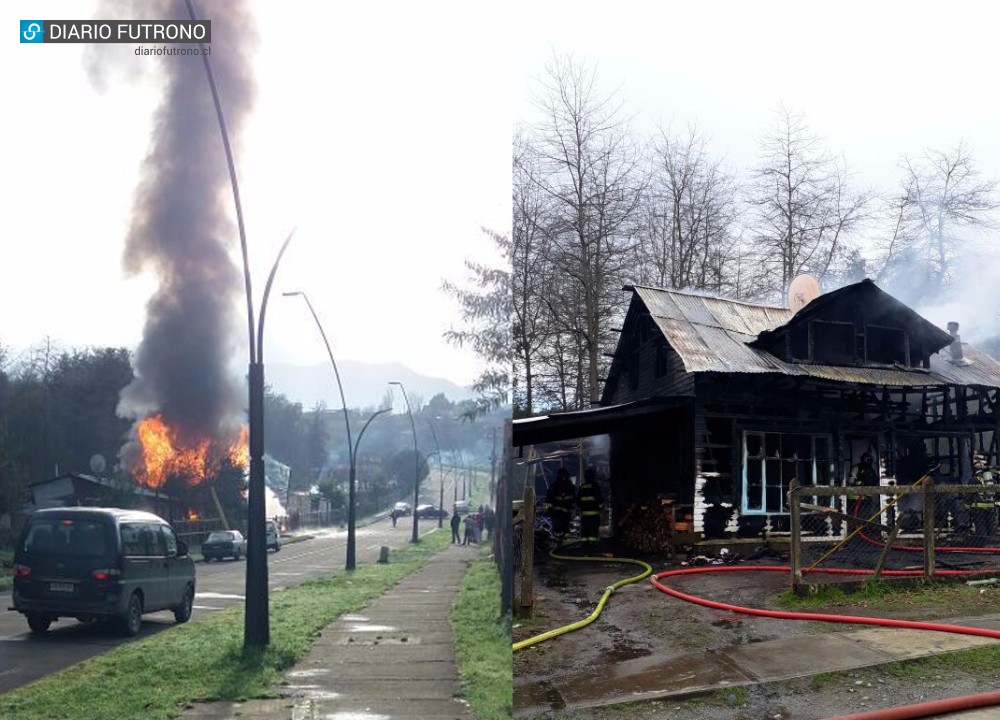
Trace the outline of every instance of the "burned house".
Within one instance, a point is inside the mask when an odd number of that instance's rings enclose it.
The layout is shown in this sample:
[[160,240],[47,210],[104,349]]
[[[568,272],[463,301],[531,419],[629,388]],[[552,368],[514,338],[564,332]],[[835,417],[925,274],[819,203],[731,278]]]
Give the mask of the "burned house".
[[863,453],[871,453],[882,484],[914,482],[935,465],[937,482],[970,482],[972,452],[983,451],[990,465],[1000,465],[997,442],[1000,363],[959,340],[954,326],[950,335],[866,279],[820,296],[797,312],[783,308],[640,286],[628,287],[632,294],[599,408],[515,423],[514,445],[525,445],[561,437],[609,433],[613,517],[622,517],[628,505],[670,499],[693,516],[695,529],[710,537],[734,530],[748,536],[787,528],[787,489],[793,479],[805,485],[843,485]]

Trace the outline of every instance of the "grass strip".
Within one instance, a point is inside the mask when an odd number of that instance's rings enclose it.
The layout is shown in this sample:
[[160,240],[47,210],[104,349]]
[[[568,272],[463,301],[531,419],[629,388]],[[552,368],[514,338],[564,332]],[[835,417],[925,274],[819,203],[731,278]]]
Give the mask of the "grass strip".
[[788,590],[777,597],[777,604],[785,609],[800,610],[832,609],[838,607],[856,607],[880,610],[900,611],[909,610],[942,610],[952,614],[975,613],[990,611],[998,595],[998,588],[991,587],[968,586],[962,583],[932,579],[909,585],[887,583],[883,580],[871,579],[852,592],[847,592],[834,584],[816,586],[813,592],[801,597]]
[[307,652],[322,629],[344,614],[358,610],[419,568],[449,543],[449,533],[435,529],[415,544],[392,550],[389,565],[364,564],[352,573],[343,571],[272,594],[270,601],[271,644],[265,651],[245,653],[242,647],[244,612],[243,605],[194,618],[191,622],[116,648],[0,697],[0,717],[27,720],[155,720],[175,717],[183,707],[197,701],[224,700],[236,701],[269,696],[282,671],[290,667]]
[[456,654],[464,696],[469,701],[475,720],[500,720],[512,717],[512,662],[510,618],[500,615],[501,586],[500,579],[494,559],[488,548],[484,549],[472,564],[464,579],[451,614],[451,621],[456,639]]

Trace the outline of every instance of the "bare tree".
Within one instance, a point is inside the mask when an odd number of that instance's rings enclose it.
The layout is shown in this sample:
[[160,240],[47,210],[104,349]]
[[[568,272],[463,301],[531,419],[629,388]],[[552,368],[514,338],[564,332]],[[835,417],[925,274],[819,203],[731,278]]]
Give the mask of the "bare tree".
[[470,415],[476,417],[507,403],[509,396],[512,350],[511,323],[511,274],[510,270],[511,240],[500,233],[483,228],[483,232],[489,236],[504,259],[500,268],[492,267],[467,260],[465,264],[469,274],[468,285],[463,287],[447,280],[442,283],[442,289],[458,301],[465,326],[459,330],[451,329],[443,334],[447,341],[459,347],[469,346],[484,363],[484,367],[472,386],[477,395],[476,404]]
[[554,270],[579,288],[583,301],[577,306],[551,307],[566,331],[576,324],[572,316],[582,317],[582,326],[575,329],[581,353],[581,382],[583,391],[576,400],[597,404],[600,394],[599,379],[604,362],[602,352],[612,347],[615,339],[609,331],[610,317],[604,309],[621,304],[620,288],[624,274],[624,265],[634,244],[632,237],[640,189],[639,168],[640,155],[632,139],[628,121],[614,95],[602,97],[597,93],[596,72],[568,57],[553,57],[535,103],[545,119],[533,130],[540,170],[539,185],[552,201],[546,254]]
[[921,292],[925,295],[939,293],[953,283],[956,261],[966,243],[977,231],[997,228],[995,212],[1000,206],[997,180],[982,180],[968,145],[963,141],[946,151],[930,149],[916,159],[904,155],[901,159],[901,192],[894,204],[895,223],[891,236],[884,246],[879,277],[892,281],[904,276],[912,286],[915,275],[920,278]]
[[541,190],[535,151],[519,128],[515,131],[512,193],[513,209],[512,260],[514,364],[513,389],[514,416],[531,415],[534,411],[534,394],[537,374],[540,368],[536,365],[537,355],[549,332],[549,310],[543,298],[549,275],[549,263],[545,253],[548,232],[546,210],[547,195]]
[[721,161],[710,156],[706,139],[695,126],[689,126],[686,136],[675,136],[663,128],[651,147],[652,166],[641,208],[642,225],[636,271],[636,281],[662,287],[708,289],[721,292],[728,283],[727,275],[735,246],[736,190],[734,179],[724,169]]
[[819,137],[811,134],[803,116],[782,105],[776,110],[776,126],[762,137],[760,162],[754,170],[748,200],[757,212],[756,232],[761,262],[770,270],[774,283],[771,291],[783,292],[796,274],[809,271],[823,279],[837,273],[841,261],[849,255],[851,235],[870,219],[874,207],[872,191],[852,189],[846,162],[835,158],[828,153]]

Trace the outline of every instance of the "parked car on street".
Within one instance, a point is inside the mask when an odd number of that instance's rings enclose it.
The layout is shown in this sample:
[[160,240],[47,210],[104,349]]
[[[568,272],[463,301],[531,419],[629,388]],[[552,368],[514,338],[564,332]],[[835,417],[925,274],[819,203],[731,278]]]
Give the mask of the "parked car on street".
[[424,519],[428,519],[447,518],[449,514],[447,511],[428,504],[417,505],[416,514],[417,518]]
[[281,547],[280,533],[280,529],[277,522],[273,520],[266,520],[266,549],[272,549],[276,552],[280,551]]
[[461,500],[454,503],[456,514],[463,516],[469,513],[470,510],[468,501],[464,500]]
[[410,515],[412,512],[412,506],[406,502],[400,501],[395,504],[393,508],[397,515],[397,516]]
[[84,507],[40,509],[29,516],[20,534],[14,556],[11,609],[24,614],[32,632],[43,633],[59,618],[72,617],[82,622],[105,620],[114,621],[126,637],[140,632],[143,613],[172,610],[177,623],[186,622],[191,617],[195,588],[195,568],[185,542],[178,539],[168,522],[153,514],[134,510]]
[[225,557],[232,557],[235,561],[246,555],[246,540],[239,531],[229,530],[212,532],[202,544],[201,549],[205,562],[209,562],[214,559],[219,560]]

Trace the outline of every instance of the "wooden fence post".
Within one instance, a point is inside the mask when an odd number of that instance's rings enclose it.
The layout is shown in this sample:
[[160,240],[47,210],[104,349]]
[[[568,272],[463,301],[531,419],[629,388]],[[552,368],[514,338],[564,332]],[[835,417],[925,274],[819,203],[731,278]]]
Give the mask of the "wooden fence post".
[[534,544],[535,504],[535,490],[532,482],[525,482],[522,511],[521,568],[520,597],[520,612],[522,616],[528,618],[532,617],[533,595],[533,566]]
[[801,500],[799,490],[800,485],[797,479],[792,479],[789,488],[790,524],[790,547],[789,558],[792,571],[791,576],[791,589],[795,593],[802,582],[801,559]]
[[923,502],[924,562],[924,576],[933,577],[935,570],[935,492],[932,479],[929,475],[922,484]]

